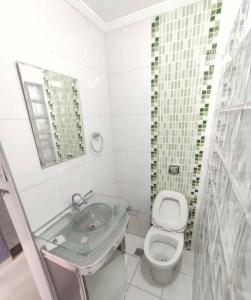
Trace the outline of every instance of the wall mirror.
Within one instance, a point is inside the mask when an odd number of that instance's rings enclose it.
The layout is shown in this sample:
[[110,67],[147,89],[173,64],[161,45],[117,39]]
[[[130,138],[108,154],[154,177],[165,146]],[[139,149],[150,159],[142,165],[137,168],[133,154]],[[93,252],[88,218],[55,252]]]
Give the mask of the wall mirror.
[[58,73],[23,63],[18,62],[17,65],[20,79],[22,86],[28,112],[37,149],[39,158],[42,168],[48,167],[64,161],[78,157],[85,153],[84,136],[81,114],[81,106],[77,79]]

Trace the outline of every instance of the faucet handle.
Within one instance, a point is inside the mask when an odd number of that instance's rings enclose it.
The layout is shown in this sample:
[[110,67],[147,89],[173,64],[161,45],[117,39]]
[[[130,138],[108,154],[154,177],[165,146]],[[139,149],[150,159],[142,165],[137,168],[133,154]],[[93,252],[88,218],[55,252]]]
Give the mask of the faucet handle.
[[85,195],[84,193],[83,199],[86,200],[90,198],[94,195],[94,192],[92,190],[88,191]]
[[81,194],[79,193],[74,193],[72,196],[72,202],[78,205],[81,205],[84,200]]

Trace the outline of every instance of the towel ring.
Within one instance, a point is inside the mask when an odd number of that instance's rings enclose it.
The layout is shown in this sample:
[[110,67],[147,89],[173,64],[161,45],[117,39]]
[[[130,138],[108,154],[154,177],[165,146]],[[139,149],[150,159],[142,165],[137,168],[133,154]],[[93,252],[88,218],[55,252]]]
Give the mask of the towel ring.
[[93,134],[92,132],[91,141],[91,147],[94,153],[98,154],[102,152],[104,144],[104,141],[102,135],[98,132],[94,132]]

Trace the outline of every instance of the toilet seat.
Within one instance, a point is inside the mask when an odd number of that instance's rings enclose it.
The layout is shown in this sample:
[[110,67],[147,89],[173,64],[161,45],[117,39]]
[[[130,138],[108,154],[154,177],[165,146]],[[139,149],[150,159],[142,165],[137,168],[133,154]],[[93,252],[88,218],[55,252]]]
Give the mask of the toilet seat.
[[163,229],[163,230],[179,232],[184,232],[187,223],[188,215],[188,208],[187,201],[183,194],[173,191],[161,191],[157,196],[154,202],[152,214],[152,220],[154,225]]
[[[144,245],[144,249],[145,255],[148,261],[156,267],[160,269],[172,268],[177,262],[180,258],[183,250],[184,242],[184,238],[183,233],[171,232],[165,231],[158,228],[152,226],[149,230],[145,238]],[[173,252],[170,256],[168,260],[164,261],[155,257],[161,255],[168,255],[168,251],[167,251],[170,246],[174,248]],[[158,253],[159,250],[161,252],[162,249],[162,253]],[[157,245],[154,247],[154,243]]]

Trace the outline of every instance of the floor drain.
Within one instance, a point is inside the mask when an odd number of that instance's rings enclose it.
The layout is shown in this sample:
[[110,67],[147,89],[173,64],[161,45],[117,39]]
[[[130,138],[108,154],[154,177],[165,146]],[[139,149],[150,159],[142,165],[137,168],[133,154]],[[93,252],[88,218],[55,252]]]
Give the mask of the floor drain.
[[144,253],[144,250],[140,248],[137,248],[134,253],[136,256],[143,257]]

